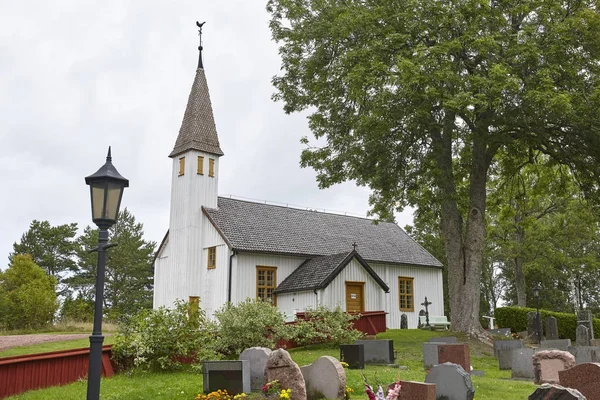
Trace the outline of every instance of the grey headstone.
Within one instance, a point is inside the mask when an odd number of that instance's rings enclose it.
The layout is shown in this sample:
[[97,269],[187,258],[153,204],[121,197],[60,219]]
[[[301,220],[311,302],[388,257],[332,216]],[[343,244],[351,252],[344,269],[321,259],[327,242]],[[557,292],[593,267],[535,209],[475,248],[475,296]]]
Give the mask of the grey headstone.
[[228,394],[251,393],[250,374],[250,366],[248,360],[239,360],[237,361],[203,361],[202,365],[203,373],[203,387],[204,393],[208,393],[219,390],[227,390]]
[[600,347],[594,346],[569,346],[568,351],[574,356],[576,360],[576,364],[589,363],[591,362],[596,363],[600,362]]
[[239,360],[247,360],[250,367],[250,372],[251,390],[261,390],[262,386],[266,383],[264,380],[264,373],[268,358],[272,351],[268,348],[262,347],[252,347],[244,350],[239,356]]
[[344,399],[346,384],[346,377],[344,369],[339,361],[333,357],[327,356],[321,356],[314,363],[300,368],[306,385],[307,400],[328,399]]
[[549,340],[555,340],[559,339],[558,332],[557,320],[555,317],[549,316],[551,317],[547,317],[545,322],[546,324],[546,339]]
[[511,373],[512,378],[524,378],[533,379],[534,375],[533,358],[534,350],[530,348],[523,348],[519,349],[513,349],[512,360],[512,375]]
[[593,321],[593,317],[591,311],[587,310],[582,310],[577,313],[577,315],[578,325],[582,324],[586,326],[587,327],[589,331],[590,339],[594,339]]
[[514,349],[523,348],[523,341],[521,340],[497,340],[493,342],[494,350],[494,354],[497,359],[498,357],[498,351],[501,350]]
[[556,340],[543,340],[540,344],[540,348],[545,349],[556,349],[564,351],[568,351],[569,346],[571,346],[571,340],[569,339],[560,339]]
[[577,389],[566,388],[559,385],[549,384],[543,384],[532,393],[528,398],[528,400],[586,400],[586,397],[581,394]]
[[403,313],[401,316],[401,329],[408,329],[408,319],[407,315]]
[[499,349],[496,354],[499,364],[499,369],[502,370],[510,370],[512,367],[512,359],[513,349]]
[[457,342],[457,338],[453,336],[440,336],[442,337],[438,337],[430,338],[429,341],[431,343],[437,343],[456,344]]
[[427,383],[432,383],[436,384],[436,396],[438,399],[443,398],[450,400],[472,400],[474,396],[475,391],[471,381],[471,376],[460,365],[451,363],[445,363],[434,366],[427,375],[425,381]]
[[424,369],[427,370],[438,364],[438,346],[443,343],[428,342],[423,344],[423,353]]
[[576,345],[579,346],[590,346],[591,344],[591,340],[590,331],[587,326],[583,324],[579,324],[577,327],[576,332]]
[[353,344],[363,345],[364,349],[364,364],[394,364],[394,355],[393,340],[358,340]]
[[498,329],[490,329],[488,330],[488,334],[493,335],[503,336],[510,337],[511,335],[511,329],[509,328],[502,328]]
[[538,338],[536,337],[537,327],[537,313],[535,312],[528,312],[527,315],[527,336],[530,338]]

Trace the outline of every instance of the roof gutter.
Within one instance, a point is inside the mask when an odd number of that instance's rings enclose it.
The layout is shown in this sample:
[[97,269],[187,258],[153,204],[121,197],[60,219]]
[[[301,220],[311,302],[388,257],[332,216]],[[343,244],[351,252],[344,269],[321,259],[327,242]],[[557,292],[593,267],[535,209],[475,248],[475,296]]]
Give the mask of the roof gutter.
[[231,302],[232,292],[232,264],[233,258],[237,253],[236,249],[232,249],[232,252],[229,259],[228,274],[228,300],[229,304]]

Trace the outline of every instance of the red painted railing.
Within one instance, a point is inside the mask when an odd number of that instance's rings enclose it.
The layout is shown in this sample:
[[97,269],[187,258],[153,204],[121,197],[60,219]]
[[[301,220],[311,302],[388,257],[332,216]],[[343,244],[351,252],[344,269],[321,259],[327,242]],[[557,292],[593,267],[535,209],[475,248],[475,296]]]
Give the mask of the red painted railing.
[[[6,397],[24,392],[29,390],[70,383],[87,376],[89,360],[89,348],[74,349],[52,352],[0,358],[0,399]],[[105,345],[102,352],[102,374],[106,377],[111,377],[114,373],[110,358],[112,345]]]

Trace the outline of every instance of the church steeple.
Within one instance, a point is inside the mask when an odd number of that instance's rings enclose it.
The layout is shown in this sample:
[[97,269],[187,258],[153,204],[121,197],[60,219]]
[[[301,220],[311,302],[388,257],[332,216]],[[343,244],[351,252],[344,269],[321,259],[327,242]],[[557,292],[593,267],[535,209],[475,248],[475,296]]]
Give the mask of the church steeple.
[[190,150],[196,150],[220,156],[224,154],[220,147],[211,104],[208,87],[202,61],[202,49],[201,36],[203,23],[195,22],[199,28],[200,39],[198,68],[196,74],[189,97],[186,109],[180,130],[174,147],[169,156],[171,158]]

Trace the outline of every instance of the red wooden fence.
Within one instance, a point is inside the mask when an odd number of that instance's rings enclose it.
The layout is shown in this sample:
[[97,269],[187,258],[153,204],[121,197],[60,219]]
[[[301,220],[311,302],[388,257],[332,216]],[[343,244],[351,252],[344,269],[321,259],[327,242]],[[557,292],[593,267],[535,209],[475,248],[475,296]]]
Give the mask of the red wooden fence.
[[[70,383],[87,376],[89,360],[89,348],[74,349],[52,352],[0,358],[0,399],[29,390]],[[106,377],[110,377],[114,374],[110,359],[112,345],[105,345],[102,351],[102,374]]]

